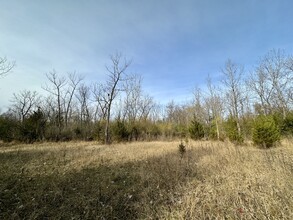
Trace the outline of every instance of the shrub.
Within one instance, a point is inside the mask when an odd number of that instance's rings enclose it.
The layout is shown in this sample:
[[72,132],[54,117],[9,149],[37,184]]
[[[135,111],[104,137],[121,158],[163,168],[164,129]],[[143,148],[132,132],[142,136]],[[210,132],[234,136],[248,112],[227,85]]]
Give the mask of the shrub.
[[178,146],[179,154],[182,159],[183,157],[186,152],[186,147],[183,143],[182,141]]
[[286,136],[292,136],[293,134],[293,112],[290,112],[286,117],[283,122],[281,128],[282,134]]
[[94,135],[93,136],[95,140],[100,141],[104,141],[105,137],[105,126],[106,122],[102,120],[103,121],[97,121],[93,126],[93,128],[94,132],[93,130]]
[[1,117],[0,115],[0,140],[4,141],[5,142],[10,142],[14,140],[18,135],[19,131],[19,124],[16,120],[11,117],[2,115]]
[[123,141],[127,141],[129,137],[129,133],[125,124],[126,123],[120,120],[118,120],[112,125],[112,129],[113,135],[115,140],[119,142]]
[[243,143],[244,139],[242,135],[243,134],[239,134],[237,126],[237,123],[235,119],[231,117],[229,117],[225,124],[225,128],[226,134],[230,141],[237,144]]
[[205,125],[205,130],[206,136],[209,138],[207,139],[213,140],[217,140],[217,133],[216,124],[214,120],[212,120],[209,124],[208,123],[206,127]]
[[139,140],[140,136],[141,136],[142,130],[140,129],[138,124],[134,123],[130,123],[128,127],[129,127],[129,139],[130,141],[135,140],[135,141]]
[[176,137],[185,138],[188,134],[188,127],[183,124],[176,124],[174,127],[174,136]]
[[44,139],[45,130],[46,126],[46,120],[44,115],[40,109],[39,109],[33,113],[33,114],[23,121],[23,122],[20,129],[20,140],[28,143],[32,143],[35,141]]
[[195,119],[191,122],[190,128],[189,126],[189,133],[191,138],[195,140],[198,140],[204,137],[204,129],[202,124]]
[[256,118],[253,129],[253,142],[257,145],[262,148],[270,148],[274,146],[280,139],[280,132],[278,127],[277,127],[275,122],[272,116],[267,116],[261,115]]

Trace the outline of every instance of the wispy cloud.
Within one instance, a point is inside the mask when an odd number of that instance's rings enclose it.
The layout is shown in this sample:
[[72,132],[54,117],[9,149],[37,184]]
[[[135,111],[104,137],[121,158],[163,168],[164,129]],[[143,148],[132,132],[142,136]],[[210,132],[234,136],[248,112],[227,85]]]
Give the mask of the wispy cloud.
[[54,68],[61,73],[75,70],[86,76],[89,81],[103,80],[105,70],[104,66],[109,60],[109,54],[119,50],[133,61],[130,71],[141,73],[144,78],[144,83],[146,90],[161,101],[176,96],[178,100],[187,97],[193,86],[203,84],[207,74],[218,75],[221,67],[227,58],[231,58],[244,65],[251,65],[257,61],[259,57],[272,48],[285,48],[290,54],[293,50],[291,23],[293,16],[290,9],[293,5],[292,1],[236,1],[230,0],[218,1],[214,0],[182,1],[157,1],[153,0],[143,1],[130,0],[122,1],[95,0],[83,1],[56,0],[46,1],[34,1],[30,0],[22,2],[12,0],[2,2],[0,10],[0,56],[5,56],[16,61],[17,65],[13,73],[0,81],[0,100],[1,106],[7,106],[10,97],[21,89],[39,89],[46,79],[44,74]]

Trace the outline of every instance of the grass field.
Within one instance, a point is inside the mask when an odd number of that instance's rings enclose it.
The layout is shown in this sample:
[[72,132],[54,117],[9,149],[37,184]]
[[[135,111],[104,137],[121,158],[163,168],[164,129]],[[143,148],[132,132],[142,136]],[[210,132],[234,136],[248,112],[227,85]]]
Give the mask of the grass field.
[[119,144],[109,146],[99,145],[93,142],[43,143],[31,145],[12,145],[0,147],[0,219],[293,219],[293,141],[284,141],[281,146],[267,150],[261,150],[249,145],[237,146],[223,142],[207,142],[186,142],[186,151],[182,156],[178,149],[179,142],[146,142]]

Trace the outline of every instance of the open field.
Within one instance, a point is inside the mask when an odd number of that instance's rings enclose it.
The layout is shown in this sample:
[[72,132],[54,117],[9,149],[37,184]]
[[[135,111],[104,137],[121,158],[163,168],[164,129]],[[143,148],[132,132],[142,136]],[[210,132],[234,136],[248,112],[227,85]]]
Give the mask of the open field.
[[186,151],[182,158],[178,149],[179,142],[145,142],[121,144],[106,146],[90,142],[46,143],[31,145],[13,145],[0,147],[0,219],[293,219],[293,146],[292,141],[285,141],[281,146],[268,150],[257,149],[251,146],[234,146],[228,143],[220,142],[192,142],[186,143]]

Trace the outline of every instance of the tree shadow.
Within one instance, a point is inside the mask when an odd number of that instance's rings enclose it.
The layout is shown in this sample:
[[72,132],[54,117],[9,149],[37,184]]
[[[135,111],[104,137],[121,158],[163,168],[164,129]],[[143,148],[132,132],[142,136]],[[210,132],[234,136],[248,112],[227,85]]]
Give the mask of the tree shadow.
[[11,218],[16,219],[58,219],[135,219],[148,216],[150,218],[158,218],[160,209],[163,207],[170,209],[179,201],[183,187],[187,182],[196,178],[200,179],[200,172],[197,171],[196,163],[201,156],[209,153],[207,150],[200,153],[192,151],[187,151],[183,158],[176,152],[154,157],[150,157],[142,161],[134,161],[109,165],[105,163],[98,166],[89,166],[79,171],[73,170],[67,173],[53,172],[44,173],[40,172],[33,176],[28,173],[21,171],[21,167],[24,163],[28,163],[35,158],[42,157],[42,152],[24,152],[0,154],[1,165],[0,188],[0,218],[3,219]]

